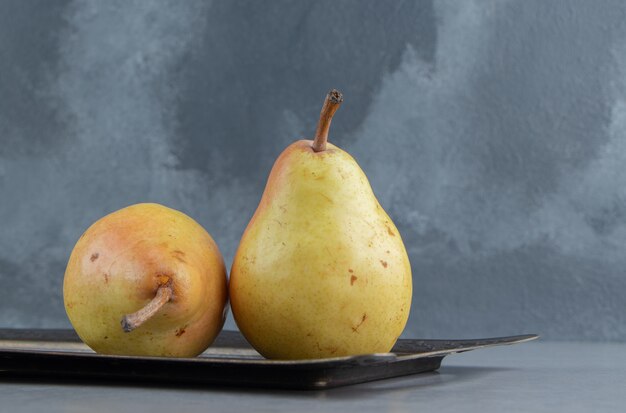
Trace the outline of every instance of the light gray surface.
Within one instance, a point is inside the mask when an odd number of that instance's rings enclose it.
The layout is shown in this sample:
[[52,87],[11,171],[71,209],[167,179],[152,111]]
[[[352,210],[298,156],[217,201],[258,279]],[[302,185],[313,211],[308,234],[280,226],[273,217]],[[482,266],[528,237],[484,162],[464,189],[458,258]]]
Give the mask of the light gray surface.
[[273,160],[290,141],[311,134],[326,90],[334,86],[345,92],[345,102],[333,124],[331,140],[354,155],[367,173],[381,202],[397,224],[407,244],[414,272],[414,303],[406,337],[472,337],[534,332],[550,339],[626,340],[626,83],[626,3],[622,1],[542,0],[483,1],[415,0],[389,3],[377,1],[184,1],[6,0],[0,2],[0,279],[0,293],[0,326],[68,327],[61,299],[62,274],[73,244],[88,225],[102,215],[137,201],[157,201],[187,212],[209,230],[230,263],[241,234],[255,208]]
[[626,344],[532,343],[480,350],[447,357],[438,373],[425,374],[325,391],[301,392],[229,389],[183,389],[112,386],[101,385],[15,383],[7,380],[0,381],[0,411],[15,412],[91,412],[131,411],[137,413],[229,411],[238,412],[380,412],[481,412],[486,413],[527,412],[566,412],[570,413],[607,412],[623,412],[626,405]]

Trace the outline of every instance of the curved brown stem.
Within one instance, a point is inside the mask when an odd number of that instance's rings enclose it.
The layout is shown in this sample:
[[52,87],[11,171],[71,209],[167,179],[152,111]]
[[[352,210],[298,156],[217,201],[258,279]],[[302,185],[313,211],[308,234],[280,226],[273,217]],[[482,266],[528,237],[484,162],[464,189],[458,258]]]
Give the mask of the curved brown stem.
[[326,150],[326,145],[328,138],[328,133],[333,116],[343,101],[343,96],[338,90],[332,89],[327,95],[321,111],[320,117],[317,128],[312,147],[315,152],[318,152]]
[[146,306],[134,313],[125,315],[121,320],[121,324],[124,332],[130,332],[139,327],[158,312],[171,298],[173,293],[171,286],[167,285],[162,285],[157,291],[155,296]]

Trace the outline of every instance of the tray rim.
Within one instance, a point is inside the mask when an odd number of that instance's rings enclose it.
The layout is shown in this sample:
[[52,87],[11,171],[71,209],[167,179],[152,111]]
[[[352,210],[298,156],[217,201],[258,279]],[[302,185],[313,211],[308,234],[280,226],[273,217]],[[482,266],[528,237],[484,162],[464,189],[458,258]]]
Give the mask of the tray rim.
[[[270,359],[262,358],[258,359],[231,357],[213,357],[209,355],[192,357],[166,357],[144,356],[114,355],[90,352],[45,350],[31,349],[5,348],[0,345],[0,353],[13,352],[23,354],[51,354],[76,357],[100,357],[110,359],[124,359],[156,361],[170,360],[180,362],[192,362],[209,363],[217,361],[241,362],[248,364],[297,365],[312,365],[333,362],[346,362],[355,361],[363,363],[367,363],[372,361],[411,360],[415,359],[442,356],[491,347],[524,343],[538,339],[540,336],[536,334],[521,334],[519,335],[494,337],[474,339],[421,339],[417,338],[399,339],[397,343],[406,344],[413,342],[441,342],[458,343],[476,341],[490,342],[486,344],[469,345],[459,348],[453,348],[422,352],[387,352],[312,359],[289,360],[281,359]],[[63,340],[57,341],[34,339],[3,339],[3,334],[9,331],[14,332],[46,332],[50,331],[68,333],[72,329],[23,329],[19,328],[11,329],[1,328],[0,333],[0,343],[13,341],[18,342],[77,343],[81,341],[71,340]],[[238,331],[224,329],[221,333],[231,334],[235,333],[241,335]],[[210,348],[221,348],[211,344]]]

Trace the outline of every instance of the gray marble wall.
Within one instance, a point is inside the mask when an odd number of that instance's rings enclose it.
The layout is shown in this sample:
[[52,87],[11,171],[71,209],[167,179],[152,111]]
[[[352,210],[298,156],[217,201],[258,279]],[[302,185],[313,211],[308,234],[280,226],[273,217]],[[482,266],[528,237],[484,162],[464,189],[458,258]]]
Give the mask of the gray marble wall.
[[535,332],[549,339],[626,340],[626,3],[619,1],[331,1],[66,1],[4,0],[0,2],[0,280],[0,326],[68,327],[61,296],[63,269],[74,242],[92,221],[111,211],[139,201],[160,202],[188,213],[208,229],[230,263],[242,232],[256,206],[273,160],[293,139],[312,135],[324,94],[331,86],[343,90],[346,101],[334,121],[331,140],[354,155],[368,176],[382,204],[398,225],[409,250],[414,273],[414,304],[405,336],[436,337],[480,336]]

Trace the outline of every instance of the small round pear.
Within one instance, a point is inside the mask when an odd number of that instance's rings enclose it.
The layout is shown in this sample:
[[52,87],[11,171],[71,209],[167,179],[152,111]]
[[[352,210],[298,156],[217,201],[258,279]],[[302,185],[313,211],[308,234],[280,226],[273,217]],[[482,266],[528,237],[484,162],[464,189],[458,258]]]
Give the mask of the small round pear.
[[234,259],[230,277],[230,296],[233,314],[239,328],[248,341],[265,357],[273,359],[305,359],[333,357],[390,351],[404,328],[410,311],[412,292],[411,266],[399,232],[376,198],[364,173],[349,154],[327,141],[332,116],[342,102],[342,95],[334,89],[326,96],[314,140],[298,140],[286,148],[274,164],[259,206],[244,233]]
[[96,352],[106,354],[169,357],[195,357],[210,345],[221,330],[225,319],[228,297],[226,272],[222,256],[215,242],[202,226],[183,213],[158,204],[142,203],[123,208],[100,219],[85,231],[76,244],[69,259],[64,278],[63,291],[65,308],[71,323],[82,340]]

